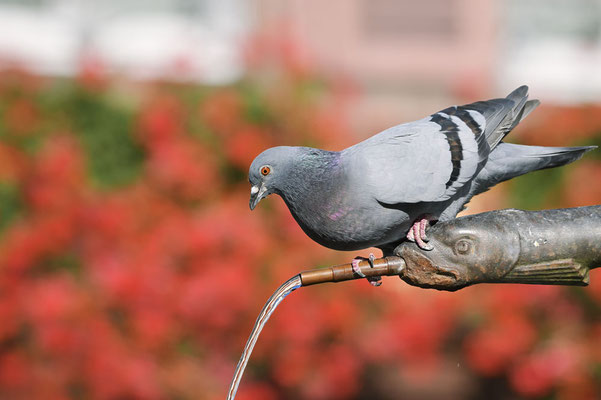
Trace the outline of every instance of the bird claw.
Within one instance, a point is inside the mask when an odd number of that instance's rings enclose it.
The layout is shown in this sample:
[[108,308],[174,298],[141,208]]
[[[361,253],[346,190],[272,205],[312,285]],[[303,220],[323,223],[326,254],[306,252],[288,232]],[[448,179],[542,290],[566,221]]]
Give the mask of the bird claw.
[[374,268],[374,264],[375,256],[374,257],[373,253],[370,253],[368,258],[368,262],[369,262],[371,268]]
[[406,236],[407,240],[411,241],[416,243],[418,247],[424,250],[429,251],[433,250],[433,246],[427,243],[429,239],[426,234],[426,229],[429,225],[429,215],[423,215],[417,220],[413,223]]
[[[366,278],[372,286],[377,287],[382,284],[381,277],[377,276],[371,277],[366,276],[359,268],[359,262],[366,259],[363,257],[356,257],[351,261],[351,265],[353,272],[362,278]],[[375,256],[371,252],[367,260],[371,268],[374,268],[374,264]]]
[[359,262],[363,260],[365,258],[361,257],[355,257],[351,262],[351,264],[353,272],[362,278],[367,278],[365,274],[360,270],[359,266]]
[[430,240],[429,239],[426,234],[426,229],[429,225],[429,220],[424,218],[419,221],[420,231],[420,235],[423,242],[427,242]]

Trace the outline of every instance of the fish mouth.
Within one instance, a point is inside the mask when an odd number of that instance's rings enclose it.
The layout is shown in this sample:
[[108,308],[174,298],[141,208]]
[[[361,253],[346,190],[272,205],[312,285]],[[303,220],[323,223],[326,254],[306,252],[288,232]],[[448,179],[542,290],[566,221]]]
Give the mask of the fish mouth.
[[254,209],[259,202],[266,196],[267,189],[264,184],[260,184],[258,185],[254,185],[251,187],[251,191],[249,204],[250,210],[254,210]]
[[433,288],[452,291],[460,289],[466,285],[465,274],[464,268],[455,265],[444,258],[436,255],[430,251],[419,249],[414,243],[408,244],[404,243],[399,249],[397,254],[406,261],[406,267],[402,279],[406,282],[413,285],[425,288]]

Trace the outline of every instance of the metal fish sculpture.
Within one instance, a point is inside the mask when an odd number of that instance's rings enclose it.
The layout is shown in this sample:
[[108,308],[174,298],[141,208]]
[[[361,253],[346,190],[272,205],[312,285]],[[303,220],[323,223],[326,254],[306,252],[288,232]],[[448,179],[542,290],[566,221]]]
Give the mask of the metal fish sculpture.
[[445,290],[457,290],[476,283],[513,283],[575,285],[583,286],[588,284],[589,269],[601,266],[601,205],[577,208],[536,211],[525,211],[512,209],[489,212],[460,218],[433,226],[428,233],[433,250],[425,251],[410,243],[403,243],[395,249],[395,254],[404,259],[406,265],[400,277],[409,284]]
[[[487,212],[438,223],[428,230],[429,243],[433,245],[433,250],[423,250],[411,242],[404,242],[393,251],[395,255],[376,260],[375,269],[370,267],[368,263],[363,263],[360,268],[365,274],[378,275],[397,275],[409,284],[425,288],[453,291],[478,283],[512,283],[569,285],[584,286],[588,284],[589,270],[601,266],[601,205],[575,208],[534,211],[510,209]],[[344,265],[323,269],[302,272],[300,276],[304,286],[325,282],[333,282],[359,278],[348,265]],[[388,270],[382,270],[379,266],[387,266]]]

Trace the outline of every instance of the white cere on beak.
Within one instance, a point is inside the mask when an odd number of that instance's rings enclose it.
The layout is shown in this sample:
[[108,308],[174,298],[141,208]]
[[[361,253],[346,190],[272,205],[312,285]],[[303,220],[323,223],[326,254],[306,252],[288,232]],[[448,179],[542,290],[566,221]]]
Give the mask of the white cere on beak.
[[257,186],[252,186],[251,189],[251,195],[254,195],[258,193],[259,191],[259,187]]

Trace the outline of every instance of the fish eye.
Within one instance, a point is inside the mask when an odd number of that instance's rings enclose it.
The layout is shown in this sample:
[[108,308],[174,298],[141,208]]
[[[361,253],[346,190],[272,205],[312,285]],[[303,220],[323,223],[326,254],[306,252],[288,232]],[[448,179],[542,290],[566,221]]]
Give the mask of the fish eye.
[[268,166],[262,166],[260,169],[260,173],[264,176],[269,175],[271,171],[271,168]]
[[461,254],[464,255],[470,252],[472,245],[470,241],[466,239],[461,239],[456,242],[456,243],[454,247],[457,254]]

